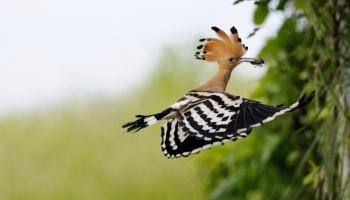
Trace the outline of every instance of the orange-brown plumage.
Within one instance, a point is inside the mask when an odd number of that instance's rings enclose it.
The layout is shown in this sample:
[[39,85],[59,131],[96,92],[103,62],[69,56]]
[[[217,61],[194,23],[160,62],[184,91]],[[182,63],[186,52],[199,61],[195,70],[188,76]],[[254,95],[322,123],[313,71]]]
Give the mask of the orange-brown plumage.
[[197,47],[200,51],[196,53],[197,60],[198,59],[206,60],[211,62],[216,61],[223,64],[225,59],[233,59],[229,62],[233,62],[233,60],[238,61],[240,57],[242,57],[246,52],[247,48],[242,44],[237,31],[233,26],[231,29],[231,38],[223,31],[216,27],[211,28],[216,32],[220,39],[214,38],[201,39],[200,41],[205,43]]
[[204,84],[196,90],[203,90],[217,92],[221,92],[225,91],[232,70],[239,64],[246,61],[239,60],[246,52],[248,48],[242,44],[242,40],[240,39],[236,28],[234,26],[230,30],[232,35],[229,36],[223,31],[216,27],[212,27],[212,30],[214,30],[220,39],[215,38],[211,38],[201,39],[199,41],[204,43],[196,48],[200,50],[195,55],[197,59],[205,60],[211,62],[218,62],[219,68],[217,72],[214,77]]

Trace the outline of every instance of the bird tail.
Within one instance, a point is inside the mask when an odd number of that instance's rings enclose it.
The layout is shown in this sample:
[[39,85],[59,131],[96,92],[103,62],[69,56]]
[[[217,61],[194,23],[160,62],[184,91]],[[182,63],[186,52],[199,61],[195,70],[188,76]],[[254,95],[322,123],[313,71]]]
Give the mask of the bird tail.
[[122,128],[127,128],[127,132],[132,132],[130,131],[138,132],[138,131],[147,127],[154,124],[170,115],[173,110],[170,108],[167,109],[159,113],[151,115],[136,115],[135,117],[140,119],[134,120],[136,121],[129,122],[123,125],[122,124]]

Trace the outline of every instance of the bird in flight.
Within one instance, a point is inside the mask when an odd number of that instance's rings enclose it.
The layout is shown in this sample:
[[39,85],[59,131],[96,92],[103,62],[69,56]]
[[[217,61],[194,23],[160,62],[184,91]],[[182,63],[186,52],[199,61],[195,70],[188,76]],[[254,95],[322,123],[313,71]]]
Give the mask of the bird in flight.
[[259,65],[264,64],[264,59],[246,58],[242,58],[248,49],[242,42],[235,27],[230,28],[231,35],[228,35],[223,31],[216,27],[212,27],[220,39],[214,38],[206,38],[198,40],[204,44],[197,46],[198,52],[194,55],[198,59],[213,62],[217,62],[219,66],[215,75],[209,80],[201,86],[190,91],[169,107],[158,113],[150,115],[136,115],[137,120],[125,124],[121,127],[127,128],[127,132],[138,131],[156,123],[161,120],[168,120],[161,128],[161,148],[165,156],[169,158],[187,157],[189,155],[198,153],[202,150],[211,148],[212,146],[224,144],[229,141],[235,141],[240,138],[244,138],[249,135],[253,127],[261,126],[265,123],[273,120],[278,116],[294,110],[308,104],[314,97],[315,91],[306,97],[305,93],[296,103],[286,107],[282,105],[273,106],[265,105],[257,101],[248,99],[225,92],[232,70],[242,62],[248,62],[254,65]]

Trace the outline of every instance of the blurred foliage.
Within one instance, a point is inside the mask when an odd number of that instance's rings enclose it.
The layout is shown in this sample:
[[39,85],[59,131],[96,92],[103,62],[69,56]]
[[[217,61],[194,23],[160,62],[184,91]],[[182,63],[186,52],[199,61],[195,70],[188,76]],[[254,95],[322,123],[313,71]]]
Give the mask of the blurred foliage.
[[[170,160],[163,156],[160,146],[160,130],[158,124],[134,135],[130,133],[124,133],[120,126],[125,122],[133,120],[134,115],[139,114],[157,112],[177,100],[186,90],[187,86],[192,87],[196,84],[191,63],[184,58],[175,54],[175,50],[167,49],[155,69],[150,75],[150,79],[140,88],[134,90],[134,95],[121,95],[108,100],[103,98],[93,97],[89,100],[84,98],[76,101],[69,101],[64,105],[49,109],[44,109],[25,116],[16,115],[3,118],[0,123],[0,199],[146,199],[184,199],[188,197],[199,198],[201,193],[197,186],[199,181],[191,171],[192,166],[191,162],[180,159]],[[180,76],[184,76],[182,82],[177,81]],[[172,75],[179,73],[179,77]]]
[[262,24],[265,20],[269,13],[269,10],[266,4],[261,4],[260,7],[259,5],[255,11],[254,16],[254,23],[258,25]]
[[[201,175],[206,177],[205,185],[208,199],[306,199],[350,199],[350,116],[346,94],[350,95],[350,66],[349,62],[350,42],[350,2],[342,0],[317,1],[313,0],[288,0],[268,1],[256,1],[257,6],[254,16],[254,22],[258,25],[262,24],[269,14],[276,14],[280,9],[285,17],[276,37],[269,39],[258,57],[268,60],[269,69],[251,97],[271,105],[276,105],[282,103],[289,105],[295,102],[304,92],[309,93],[316,88],[316,98],[311,104],[301,109],[283,116],[259,128],[254,128],[252,134],[246,139],[237,141],[220,151],[212,151],[210,155],[200,156],[198,160],[201,169]],[[255,37],[260,36],[257,31]],[[273,12],[266,11],[267,8]]]
[[99,99],[94,103],[87,103],[82,102],[72,103],[61,109],[57,108],[49,112],[37,112],[25,117],[7,117],[0,124],[0,199],[160,199],[178,199],[200,194],[195,186],[198,181],[190,172],[191,163],[180,160],[166,160],[162,154],[159,147],[160,139],[157,128],[152,128],[137,135],[123,133],[119,126],[131,117],[129,111],[136,112],[134,103],[140,104],[152,101],[149,95],[138,100],[130,99],[130,103],[116,104],[110,101]]

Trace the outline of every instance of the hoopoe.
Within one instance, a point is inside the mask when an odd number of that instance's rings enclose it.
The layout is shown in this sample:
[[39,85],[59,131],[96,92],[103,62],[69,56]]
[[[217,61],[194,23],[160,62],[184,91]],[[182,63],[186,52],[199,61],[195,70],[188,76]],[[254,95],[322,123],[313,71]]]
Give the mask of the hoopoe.
[[275,119],[278,116],[301,107],[309,103],[314,98],[315,90],[305,99],[305,94],[295,103],[287,107],[282,107],[282,105],[272,106],[261,104],[260,102],[248,99],[225,92],[232,70],[242,62],[250,62],[257,65],[263,64],[265,60],[259,59],[242,58],[248,49],[242,42],[235,27],[230,28],[231,35],[229,36],[217,27],[212,27],[220,39],[212,38],[200,39],[199,41],[204,43],[196,48],[200,51],[194,55],[198,59],[215,62],[218,62],[219,67],[215,75],[209,80],[201,86],[187,93],[175,103],[161,112],[151,115],[136,115],[137,120],[132,122],[126,123],[122,127],[127,128],[127,132],[135,131],[136,132],[149,126],[163,119],[168,121],[161,128],[161,147],[164,155],[170,158],[186,157],[192,154],[199,153],[201,150],[208,149],[215,145],[219,145],[229,141],[235,141],[239,138],[244,138],[249,135],[253,127],[261,126],[265,123]]

